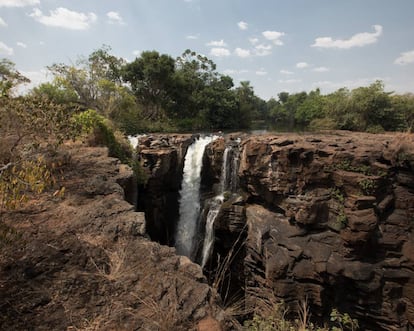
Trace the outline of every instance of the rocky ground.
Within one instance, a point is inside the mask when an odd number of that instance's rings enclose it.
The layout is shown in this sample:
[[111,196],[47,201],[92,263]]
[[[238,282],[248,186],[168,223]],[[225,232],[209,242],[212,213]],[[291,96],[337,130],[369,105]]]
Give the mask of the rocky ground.
[[[218,296],[207,283],[200,267],[184,257],[175,256],[175,249],[150,241],[145,232],[145,222],[143,213],[134,212],[134,207],[124,199],[132,199],[132,171],[115,159],[106,157],[106,148],[91,148],[80,146],[66,146],[59,156],[62,165],[57,173],[59,186],[65,187],[64,197],[50,190],[29,201],[25,208],[1,215],[5,223],[15,229],[10,243],[2,247],[0,258],[0,330],[193,330],[218,330],[222,327],[229,328],[225,314],[218,304]],[[123,187],[129,193],[125,198]]]

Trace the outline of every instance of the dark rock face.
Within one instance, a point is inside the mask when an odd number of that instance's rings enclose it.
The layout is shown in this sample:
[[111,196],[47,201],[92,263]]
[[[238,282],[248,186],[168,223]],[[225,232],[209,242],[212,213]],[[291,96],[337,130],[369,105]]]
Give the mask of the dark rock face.
[[163,244],[172,244],[174,233],[179,214],[179,191],[181,184],[185,153],[193,140],[192,135],[152,135],[140,138],[138,148],[141,165],[143,166],[147,180],[146,184],[140,187],[138,209],[145,212],[147,232],[152,239]]
[[[298,301],[307,299],[311,306],[313,315],[323,318],[328,316],[333,307],[360,320],[360,324],[367,330],[407,330],[414,327],[414,138],[408,135],[372,135],[347,132],[322,135],[283,135],[253,136],[243,140],[241,144],[241,162],[239,172],[241,186],[247,195],[244,201],[223,207],[220,218],[216,222],[216,242],[231,242],[243,228],[243,222],[247,222],[247,234],[243,264],[246,304],[254,304],[258,293],[267,293],[282,299],[295,310]],[[209,151],[207,162],[212,179],[221,171],[220,153],[222,146],[215,142],[217,149]],[[237,270],[239,274],[240,261],[236,261]]]

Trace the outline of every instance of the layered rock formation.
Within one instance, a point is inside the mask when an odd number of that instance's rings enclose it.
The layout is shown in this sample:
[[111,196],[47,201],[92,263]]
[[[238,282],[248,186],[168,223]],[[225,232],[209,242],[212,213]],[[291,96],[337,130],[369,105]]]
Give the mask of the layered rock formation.
[[[259,295],[277,296],[296,310],[298,301],[307,300],[314,316],[327,317],[333,307],[360,320],[364,329],[379,330],[408,330],[414,327],[414,143],[412,135],[371,135],[346,132],[320,135],[275,135],[253,136],[243,140],[241,144],[241,160],[239,175],[244,198],[235,203],[230,201],[216,224],[217,248],[223,255],[221,242],[229,244],[243,229],[243,217],[247,227],[244,257],[237,257],[234,277],[240,279],[240,264],[243,263],[244,287],[247,305],[253,304]],[[217,140],[210,148],[208,166],[213,177],[218,171],[224,144]]]
[[[1,237],[0,272],[0,330],[197,330],[218,330],[229,327],[226,316],[220,308],[218,296],[207,283],[200,267],[184,257],[177,256],[174,249],[151,241],[146,237],[144,213],[134,212],[134,206],[124,200],[134,196],[132,171],[115,159],[107,157],[106,149],[75,146],[64,151],[57,174],[60,184],[66,188],[65,193],[48,191],[32,199],[24,209],[2,214],[4,220],[14,231],[8,231],[9,245]],[[122,185],[129,187],[130,197],[125,197]]]
[[153,240],[167,245],[173,243],[175,227],[178,219],[179,202],[179,190],[181,185],[184,162],[184,158],[188,147],[194,140],[192,135],[149,135],[139,139],[137,150],[140,162],[144,170],[144,175],[145,185],[140,186],[139,193],[138,210],[145,212],[147,228],[147,232]]

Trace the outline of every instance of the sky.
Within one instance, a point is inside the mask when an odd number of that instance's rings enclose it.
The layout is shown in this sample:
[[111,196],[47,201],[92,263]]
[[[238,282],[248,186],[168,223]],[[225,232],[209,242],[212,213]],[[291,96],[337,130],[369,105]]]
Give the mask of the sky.
[[386,90],[398,93],[414,92],[414,0],[182,0],[0,0],[0,58],[9,58],[20,72],[31,79],[33,86],[51,78],[45,67],[57,63],[75,64],[80,56],[86,56],[105,45],[110,45],[112,54],[132,62],[142,51],[153,50],[176,57],[188,49],[207,56],[217,64],[217,70],[232,77],[236,86],[242,81],[250,81],[256,94],[266,100],[283,91],[293,93],[321,88],[322,93],[329,93],[343,87],[351,89],[361,86],[366,86],[379,79],[384,82]]

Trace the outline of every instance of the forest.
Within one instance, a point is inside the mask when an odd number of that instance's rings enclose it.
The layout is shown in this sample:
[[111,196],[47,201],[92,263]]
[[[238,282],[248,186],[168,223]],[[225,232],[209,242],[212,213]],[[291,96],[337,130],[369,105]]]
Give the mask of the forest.
[[48,103],[50,109],[64,108],[69,113],[81,113],[87,110],[93,110],[125,134],[135,134],[145,132],[177,132],[243,129],[258,127],[269,129],[275,127],[287,130],[310,130],[333,129],[360,131],[376,133],[386,131],[412,131],[414,122],[414,94],[401,95],[384,90],[383,81],[377,81],[368,86],[354,89],[342,88],[332,93],[323,95],[318,88],[309,92],[292,93],[275,91],[276,97],[266,101],[257,96],[249,81],[243,81],[236,87],[232,78],[218,72],[215,63],[206,57],[187,49],[181,56],[175,59],[169,55],[153,51],[145,51],[132,62],[128,62],[111,54],[111,48],[105,45],[85,57],[81,57],[73,64],[56,63],[47,68],[53,76],[53,80],[35,87],[23,96],[16,96],[13,92],[15,87],[29,80],[20,74],[11,61],[4,59],[0,61],[0,91],[2,99],[2,109],[7,104],[25,104]]

